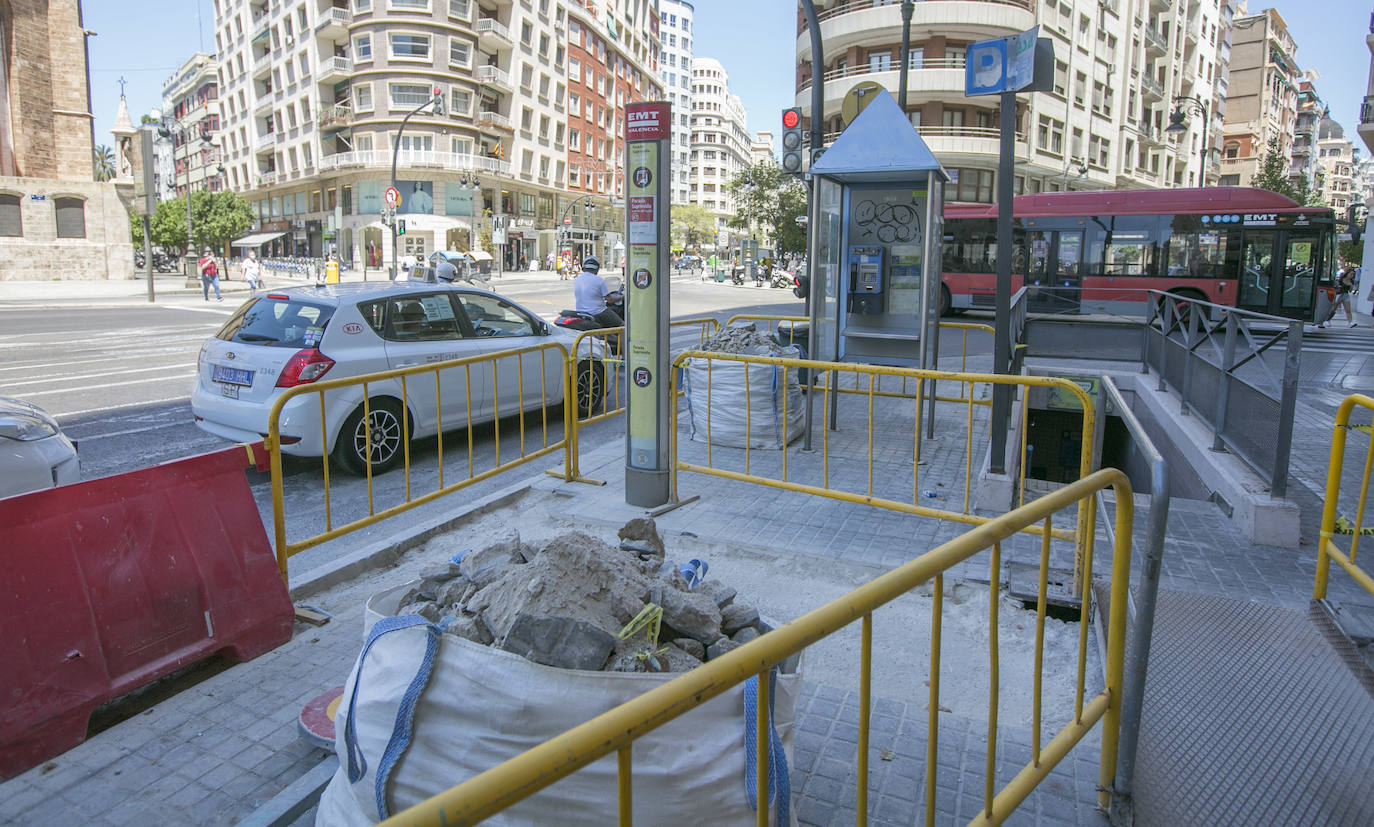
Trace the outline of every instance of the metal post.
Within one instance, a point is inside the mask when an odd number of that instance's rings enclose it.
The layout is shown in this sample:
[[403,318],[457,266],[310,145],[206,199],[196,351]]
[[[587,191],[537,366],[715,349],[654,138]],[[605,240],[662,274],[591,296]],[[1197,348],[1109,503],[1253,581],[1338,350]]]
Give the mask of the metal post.
[[914,9],[914,0],[903,0],[901,9],[902,23],[902,35],[900,57],[901,64],[899,76],[899,86],[898,103],[904,113],[906,111],[908,83],[908,69],[910,50],[910,24]]
[[1291,321],[1289,327],[1279,415],[1279,431],[1277,437],[1273,479],[1271,483],[1271,496],[1275,499],[1285,498],[1292,440],[1303,332],[1302,321]]
[[1199,101],[1201,112],[1203,126],[1202,133],[1202,163],[1199,176],[1199,187],[1206,187],[1206,177],[1209,158],[1208,133],[1208,107]]
[[[1011,362],[1010,311],[1012,237],[1013,179],[1016,92],[1003,92],[1000,96],[1001,105],[998,180],[998,229],[995,303],[994,374],[1008,374]],[[1011,385],[998,384],[993,387],[991,424],[990,472],[1000,474],[1005,473],[1007,434],[1011,405]]]
[[155,302],[155,293],[153,271],[153,256],[151,244],[151,235],[150,230],[151,216],[145,213],[142,218],[143,244],[145,255],[144,269],[146,278],[147,298],[149,302]]
[[[808,284],[807,305],[808,313],[807,348],[808,358],[816,359],[813,339],[818,329],[819,315],[815,298],[815,275],[817,263],[815,257],[818,245],[818,211],[817,182],[808,173],[804,178],[807,191],[807,237]],[[812,444],[812,431],[814,419],[813,405],[816,385],[816,371],[809,369],[807,381],[807,395],[804,420],[804,434],[803,451],[810,452],[814,450]]]
[[1196,357],[1193,346],[1197,333],[1196,329],[1198,310],[1188,299],[1170,299],[1170,301],[1189,301],[1187,317],[1185,321],[1184,334],[1184,360],[1182,381],[1179,389],[1180,397],[1180,416],[1189,416],[1189,398],[1191,394],[1191,381],[1193,364]]
[[[437,94],[405,115],[398,128],[393,147],[393,156],[391,165],[389,186],[396,188],[396,174],[401,137],[404,129],[410,119],[425,108],[434,104],[441,98]],[[391,239],[392,258],[390,279],[394,280],[398,275],[397,226],[394,213],[391,224]]]
[[1222,432],[1225,426],[1226,412],[1229,403],[1230,373],[1234,366],[1238,323],[1236,314],[1228,314],[1224,339],[1221,372],[1221,380],[1213,418],[1214,438],[1212,451],[1224,451]]

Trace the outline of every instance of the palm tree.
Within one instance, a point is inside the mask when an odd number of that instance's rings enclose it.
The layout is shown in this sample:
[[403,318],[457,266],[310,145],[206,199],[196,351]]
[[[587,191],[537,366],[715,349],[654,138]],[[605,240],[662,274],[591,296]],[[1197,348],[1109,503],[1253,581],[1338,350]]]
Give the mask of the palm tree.
[[102,182],[111,180],[115,175],[115,161],[113,153],[110,147],[106,145],[98,145],[93,150],[94,177],[96,181]]

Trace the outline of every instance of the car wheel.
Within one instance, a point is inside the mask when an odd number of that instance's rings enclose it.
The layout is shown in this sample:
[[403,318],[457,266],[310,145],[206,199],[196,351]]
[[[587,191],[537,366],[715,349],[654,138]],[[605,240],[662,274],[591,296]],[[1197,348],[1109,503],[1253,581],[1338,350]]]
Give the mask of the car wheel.
[[590,417],[601,404],[605,394],[604,368],[601,363],[588,359],[583,359],[578,362],[576,393],[577,414],[579,418]]
[[404,436],[400,405],[394,400],[379,399],[369,403],[369,427],[364,427],[364,408],[360,405],[347,417],[337,439],[332,455],[339,466],[351,473],[362,475],[366,473],[366,466],[370,461],[373,474],[379,474],[391,469],[402,459]]

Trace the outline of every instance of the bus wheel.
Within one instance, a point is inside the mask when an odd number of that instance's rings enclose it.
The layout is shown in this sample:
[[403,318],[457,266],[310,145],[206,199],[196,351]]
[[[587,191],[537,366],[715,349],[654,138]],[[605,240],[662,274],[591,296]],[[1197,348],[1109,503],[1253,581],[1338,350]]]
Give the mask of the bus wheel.
[[[1190,288],[1182,288],[1169,291],[1169,295],[1182,299],[1202,301],[1207,301],[1206,295],[1198,290]],[[1175,302],[1176,315],[1181,325],[1187,325],[1193,306],[1186,302]],[[1204,309],[1201,319],[1206,320],[1210,314]]]
[[939,317],[944,317],[952,314],[952,299],[951,294],[947,286],[942,283],[941,286],[939,312]]

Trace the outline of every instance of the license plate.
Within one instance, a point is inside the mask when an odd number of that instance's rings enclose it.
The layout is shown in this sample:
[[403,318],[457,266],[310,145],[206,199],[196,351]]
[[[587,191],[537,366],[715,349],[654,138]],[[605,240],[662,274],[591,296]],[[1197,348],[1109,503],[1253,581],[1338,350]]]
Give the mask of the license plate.
[[221,394],[227,398],[238,399],[240,387],[236,385],[220,383]]
[[212,381],[234,385],[251,386],[253,382],[254,371],[245,369],[228,367],[221,365],[214,365],[212,372]]

